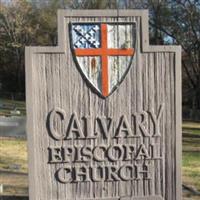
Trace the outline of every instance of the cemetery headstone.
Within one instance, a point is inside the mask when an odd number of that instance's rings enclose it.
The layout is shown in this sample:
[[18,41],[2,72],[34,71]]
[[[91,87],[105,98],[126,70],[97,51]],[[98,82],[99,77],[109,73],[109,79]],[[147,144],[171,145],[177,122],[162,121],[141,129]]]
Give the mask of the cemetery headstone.
[[59,10],[58,15],[58,47],[26,47],[27,124],[29,161],[29,187],[31,200],[118,200],[181,200],[181,48],[177,46],[149,46],[148,12],[144,10]]

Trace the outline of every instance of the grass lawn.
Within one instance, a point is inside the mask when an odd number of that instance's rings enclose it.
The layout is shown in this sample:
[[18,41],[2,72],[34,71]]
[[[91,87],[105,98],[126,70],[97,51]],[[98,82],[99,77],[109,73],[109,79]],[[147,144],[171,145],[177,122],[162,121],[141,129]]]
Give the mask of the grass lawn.
[[200,152],[184,152],[183,155],[182,170],[183,168],[183,183],[186,185],[194,187],[199,191],[200,191]]
[[[183,157],[182,161],[183,179],[183,184],[184,184],[195,189],[196,190],[200,191],[200,123],[195,123],[185,122],[187,123],[183,123]],[[200,199],[200,197],[190,197],[190,199]]]
[[27,173],[27,151],[26,142],[25,140],[17,139],[1,139],[0,144],[0,170],[11,170],[14,172],[20,172]]
[[[5,194],[27,194],[28,189],[27,172],[27,154],[26,141],[19,139],[0,139],[0,183],[3,183],[5,185],[4,190]],[[188,186],[194,188],[200,192],[200,128],[196,128],[200,125],[195,123],[195,128],[189,123],[187,123],[187,127],[184,123],[183,128],[183,160],[182,164],[183,176],[183,183]],[[193,200],[200,199],[197,196],[191,197],[191,195],[189,199]]]
[[27,194],[28,192],[28,188],[27,167],[27,154],[26,141],[21,139],[6,139],[0,138],[0,183],[4,185],[3,186],[4,194],[12,194],[16,195]]

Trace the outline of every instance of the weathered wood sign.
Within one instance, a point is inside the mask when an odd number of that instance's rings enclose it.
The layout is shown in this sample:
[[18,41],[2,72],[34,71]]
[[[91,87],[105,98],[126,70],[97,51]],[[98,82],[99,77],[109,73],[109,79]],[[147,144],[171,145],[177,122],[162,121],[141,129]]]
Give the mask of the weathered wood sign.
[[180,47],[170,46],[150,46],[148,35],[148,12],[144,10],[95,10],[58,11],[58,47],[26,47],[27,123],[29,158],[29,176],[30,198],[34,200],[96,200],[181,200],[181,195],[181,90],[181,51]]

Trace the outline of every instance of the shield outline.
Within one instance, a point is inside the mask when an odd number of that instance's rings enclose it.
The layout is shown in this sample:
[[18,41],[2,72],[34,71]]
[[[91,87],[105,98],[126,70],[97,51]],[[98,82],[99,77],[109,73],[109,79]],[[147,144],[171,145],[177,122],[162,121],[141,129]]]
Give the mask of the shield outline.
[[[83,79],[86,83],[89,88],[96,94],[103,99],[105,99],[111,95],[120,85],[123,81],[128,73],[131,67],[134,55],[135,55],[136,37],[136,22],[97,22],[93,21],[95,22],[69,22],[68,27],[69,25],[69,39],[70,47],[72,54],[73,59],[77,68]],[[133,42],[133,46],[134,52],[130,59],[127,69],[124,72],[122,76],[115,86],[113,87],[107,96],[104,96],[93,84],[87,77],[84,73],[77,59],[77,57],[75,54],[75,49],[73,46],[72,27],[74,24],[77,25],[81,25],[94,24],[99,25],[103,24],[120,25],[133,25],[133,36],[132,34]]]

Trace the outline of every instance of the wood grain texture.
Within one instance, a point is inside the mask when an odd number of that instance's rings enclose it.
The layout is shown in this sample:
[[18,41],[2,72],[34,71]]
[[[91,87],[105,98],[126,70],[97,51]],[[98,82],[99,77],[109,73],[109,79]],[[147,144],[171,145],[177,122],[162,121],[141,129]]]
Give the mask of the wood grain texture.
[[[64,21],[65,34],[63,44],[63,52],[58,50],[55,54],[56,47],[50,50],[43,48],[26,48],[26,67],[28,124],[27,124],[29,148],[30,200],[58,200],[71,199],[69,200],[82,199],[86,200],[93,199],[138,199],[181,200],[180,181],[180,141],[180,104],[180,97],[177,97],[177,92],[180,88],[180,62],[177,60],[180,59],[179,49],[172,48],[159,50],[146,46],[142,47],[145,40],[144,34],[141,29],[144,23],[144,18],[143,14],[138,15],[138,12],[128,13],[125,18],[126,12],[119,11],[122,13],[122,17],[103,14],[97,17],[91,17],[90,14],[86,17],[75,16],[65,17]],[[56,107],[62,108],[66,113],[66,118],[70,119],[72,113],[76,113],[79,119],[84,116],[89,116],[93,119],[97,116],[111,117],[116,124],[113,125],[115,129],[120,116],[125,115],[134,127],[133,121],[131,117],[133,113],[145,111],[150,111],[159,112],[160,105],[164,105],[164,111],[160,121],[160,127],[161,137],[157,137],[154,141],[158,144],[157,152],[163,159],[156,159],[151,162],[152,169],[151,174],[152,179],[139,181],[135,180],[106,182],[107,181],[95,182],[86,182],[68,183],[64,184],[57,181],[54,175],[56,170],[67,165],[63,163],[55,164],[48,164],[48,146],[56,146],[87,145],[94,147],[100,144],[108,145],[133,144],[137,147],[142,143],[149,147],[152,137],[129,138],[125,139],[120,138],[112,140],[110,135],[107,141],[100,137],[96,140],[63,140],[57,141],[50,137],[47,127],[47,122],[48,114]],[[130,70],[119,87],[112,95],[105,99],[98,96],[87,84],[79,72],[73,60],[69,42],[68,27],[68,22],[136,22],[136,38],[135,55]],[[55,123],[56,129],[63,133],[63,126],[58,119]],[[146,126],[150,132],[155,128],[150,119]],[[84,166],[84,163],[73,163],[70,165],[78,167]],[[86,165],[95,167],[98,163],[91,161]],[[59,36],[63,35],[62,28],[58,29],[62,31]],[[102,165],[110,164],[105,161]],[[129,161],[131,165],[136,161]],[[119,161],[118,166],[124,163]],[[60,16],[65,16],[61,11]]]

